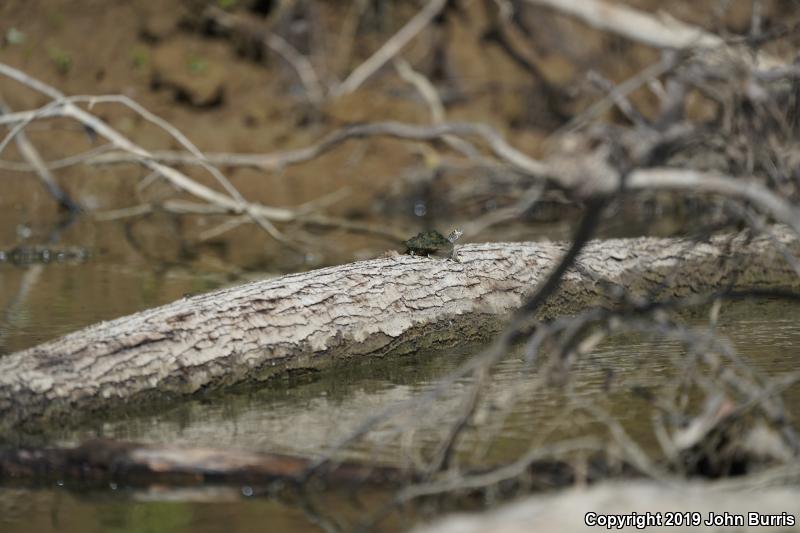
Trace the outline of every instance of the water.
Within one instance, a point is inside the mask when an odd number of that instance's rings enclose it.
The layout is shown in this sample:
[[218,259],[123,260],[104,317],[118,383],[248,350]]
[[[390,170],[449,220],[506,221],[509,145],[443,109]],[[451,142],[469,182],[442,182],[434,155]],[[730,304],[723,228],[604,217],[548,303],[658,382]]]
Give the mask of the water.
[[0,529],[6,533],[29,532],[70,531],[85,533],[140,532],[213,532],[266,531],[300,531],[319,530],[301,509],[266,499],[254,501],[224,501],[212,503],[153,501],[139,500],[143,495],[124,494],[116,495],[87,495],[58,489],[30,490],[6,489],[0,491]]

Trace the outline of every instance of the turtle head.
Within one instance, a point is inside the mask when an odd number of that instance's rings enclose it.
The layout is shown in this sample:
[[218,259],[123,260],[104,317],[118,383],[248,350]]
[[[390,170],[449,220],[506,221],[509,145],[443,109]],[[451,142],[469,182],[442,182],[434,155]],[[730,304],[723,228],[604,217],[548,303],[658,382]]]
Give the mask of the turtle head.
[[455,229],[448,235],[447,239],[450,243],[454,243],[460,238],[463,233],[464,232],[457,229]]

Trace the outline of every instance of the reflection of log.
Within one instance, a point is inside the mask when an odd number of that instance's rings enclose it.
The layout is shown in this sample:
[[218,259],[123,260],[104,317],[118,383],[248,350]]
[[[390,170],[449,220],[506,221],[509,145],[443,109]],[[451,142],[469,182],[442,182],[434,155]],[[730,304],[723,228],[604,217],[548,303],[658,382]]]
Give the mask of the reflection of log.
[[[110,483],[130,488],[157,485],[176,488],[206,485],[239,487],[246,485],[254,491],[265,491],[276,481],[283,486],[309,481],[308,470],[313,460],[293,456],[233,449],[176,447],[97,439],[86,442],[75,448],[24,448],[0,451],[0,484],[35,484],[59,482],[78,482],[81,488],[106,488]],[[527,490],[571,486],[577,481],[592,482],[612,476],[635,476],[635,470],[622,462],[608,458],[602,453],[580,461],[553,459],[531,461],[523,471],[524,480],[498,478],[492,485],[510,493],[517,492],[522,481]],[[339,490],[345,485],[395,486],[413,481],[419,477],[411,471],[393,467],[354,462],[329,463],[313,471],[314,486],[329,485]]]
[[[460,262],[405,256],[376,259],[256,282],[187,299],[105,323],[101,323],[53,341],[0,359],[0,426],[6,428],[50,416],[91,410],[159,395],[185,395],[205,388],[265,377],[287,368],[318,367],[342,357],[360,357],[415,350],[422,344],[440,346],[485,335],[497,320],[519,305],[523,296],[547,273],[566,247],[563,243],[466,245],[459,250]],[[564,278],[561,289],[542,312],[551,316],[606,302],[600,299],[608,282],[623,287],[642,297],[653,291],[660,297],[691,294],[726,288],[798,287],[798,278],[769,237],[752,240],[741,237],[718,237],[703,243],[651,238],[599,241],[588,244],[576,268]],[[774,228],[774,237],[793,253],[800,251],[800,242],[782,228]]]
[[[312,460],[292,456],[232,449],[188,448],[142,444],[98,439],[89,441],[75,448],[14,449],[0,452],[0,481],[19,483],[23,481],[48,482],[73,480],[81,482],[84,487],[93,485],[105,487],[111,482],[128,486],[145,486],[153,484],[164,484],[178,487],[201,485],[205,483],[224,485],[250,484],[254,486],[264,487],[276,481],[289,482],[302,480]],[[409,476],[403,470],[385,466],[374,466],[345,462],[318,471],[315,478],[341,486],[343,484],[377,484],[400,483]]]

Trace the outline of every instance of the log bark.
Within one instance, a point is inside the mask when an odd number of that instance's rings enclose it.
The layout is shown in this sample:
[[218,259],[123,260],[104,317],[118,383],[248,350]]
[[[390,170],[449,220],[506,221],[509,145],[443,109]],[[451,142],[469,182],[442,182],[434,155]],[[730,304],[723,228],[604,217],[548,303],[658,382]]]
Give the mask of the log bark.
[[[54,416],[83,414],[143,400],[192,394],[201,389],[266,378],[285,369],[321,367],[343,358],[364,358],[482,339],[491,334],[554,265],[567,247],[564,243],[467,244],[459,249],[459,262],[412,256],[388,257],[280,277],[208,293],[90,327],[55,340],[0,359],[0,430],[44,422]],[[590,242],[554,297],[541,312],[542,317],[570,313],[587,306],[608,304],[603,293],[609,282],[626,288],[634,295],[662,297],[700,293],[727,288],[798,288],[798,277],[783,255],[800,252],[800,241],[787,230],[776,226],[769,237],[719,236],[701,243],[657,238],[620,239]]]

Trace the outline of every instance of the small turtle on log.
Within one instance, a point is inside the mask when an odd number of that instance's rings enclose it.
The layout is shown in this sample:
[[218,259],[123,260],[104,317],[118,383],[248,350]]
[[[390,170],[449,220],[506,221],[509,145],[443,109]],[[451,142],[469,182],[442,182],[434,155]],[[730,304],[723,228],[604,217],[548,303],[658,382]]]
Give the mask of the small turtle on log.
[[406,253],[412,255],[443,257],[457,260],[456,254],[455,241],[461,236],[463,232],[456,230],[452,231],[446,238],[442,234],[435,230],[422,232],[408,240],[404,243],[407,248]]

